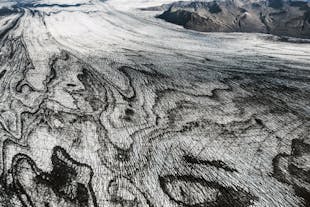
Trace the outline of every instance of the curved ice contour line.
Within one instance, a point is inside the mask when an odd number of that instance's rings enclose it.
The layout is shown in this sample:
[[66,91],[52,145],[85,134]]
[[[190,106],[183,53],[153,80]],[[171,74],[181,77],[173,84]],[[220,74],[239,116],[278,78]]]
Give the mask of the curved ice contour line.
[[162,5],[163,1],[136,1],[113,0],[106,1],[68,0],[48,0],[44,1],[27,1],[18,4],[10,2],[0,3],[0,118],[1,162],[0,206],[66,206],[166,206],[309,206],[309,149],[310,45],[279,42],[274,36],[253,34],[203,34],[186,30],[154,18],[156,12],[142,11],[138,8]]

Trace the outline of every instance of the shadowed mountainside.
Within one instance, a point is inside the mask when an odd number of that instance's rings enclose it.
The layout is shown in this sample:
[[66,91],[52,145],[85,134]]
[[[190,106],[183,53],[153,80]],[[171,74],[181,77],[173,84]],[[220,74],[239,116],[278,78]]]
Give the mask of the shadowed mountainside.
[[184,26],[186,28],[204,32],[248,32],[265,33],[283,36],[287,36],[303,38],[310,38],[310,7],[308,2],[302,1],[294,1],[272,0],[265,1],[237,0],[230,0],[226,1],[217,1],[207,2],[203,1],[187,2],[177,2],[159,7],[150,8],[150,10],[154,10],[164,8],[165,11],[157,17],[172,23]]

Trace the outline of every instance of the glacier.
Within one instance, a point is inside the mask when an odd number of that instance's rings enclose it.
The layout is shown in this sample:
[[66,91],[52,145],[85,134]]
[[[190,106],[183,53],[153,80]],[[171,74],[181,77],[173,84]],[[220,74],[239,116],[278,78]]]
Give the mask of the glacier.
[[36,0],[0,1],[0,138],[1,154],[0,206],[58,207],[89,206],[152,206],[156,207],[197,206],[235,206],[271,206],[310,206],[310,136],[310,43],[294,37],[286,39],[268,34],[248,33],[205,33],[189,30],[154,17],[161,11],[147,11],[142,9],[174,2],[170,0]]

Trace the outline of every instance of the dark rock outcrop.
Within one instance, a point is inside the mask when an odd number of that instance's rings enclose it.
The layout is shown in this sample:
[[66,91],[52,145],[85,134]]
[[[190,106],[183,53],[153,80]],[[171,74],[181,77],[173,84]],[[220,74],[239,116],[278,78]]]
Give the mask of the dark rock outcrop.
[[172,23],[184,26],[186,28],[204,32],[248,32],[265,33],[283,36],[287,36],[303,38],[310,38],[310,3],[302,1],[271,0],[265,1],[238,0],[229,0],[225,1],[217,1],[207,2],[203,1],[189,2],[177,2],[173,3],[160,15],[157,17]]

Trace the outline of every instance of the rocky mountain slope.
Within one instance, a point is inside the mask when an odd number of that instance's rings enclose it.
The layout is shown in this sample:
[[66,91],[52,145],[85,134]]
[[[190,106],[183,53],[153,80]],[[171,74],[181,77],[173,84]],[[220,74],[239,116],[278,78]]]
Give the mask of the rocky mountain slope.
[[186,28],[204,32],[253,32],[266,33],[278,35],[305,38],[310,38],[310,3],[303,1],[267,0],[269,1],[233,0],[229,0],[225,1],[217,1],[207,2],[203,1],[187,2],[176,2],[162,8],[168,8],[158,17],[169,22],[184,26]]

